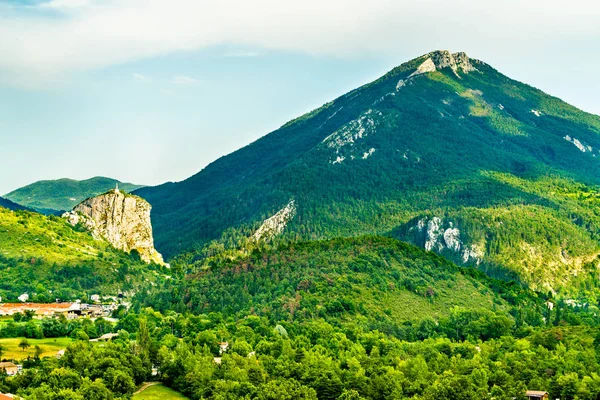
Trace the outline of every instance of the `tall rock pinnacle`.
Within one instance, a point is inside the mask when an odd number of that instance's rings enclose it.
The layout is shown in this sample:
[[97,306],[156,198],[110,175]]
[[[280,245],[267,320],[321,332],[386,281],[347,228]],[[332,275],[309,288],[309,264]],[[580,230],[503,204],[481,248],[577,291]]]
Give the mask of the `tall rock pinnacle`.
[[117,249],[127,252],[134,250],[138,251],[142,260],[148,263],[164,264],[162,255],[155,250],[154,245],[150,217],[151,205],[140,197],[124,193],[117,188],[104,194],[86,200],[79,204],[70,212],[65,213],[62,217],[67,219],[70,224],[75,225],[80,224],[90,231],[95,238],[106,240]]

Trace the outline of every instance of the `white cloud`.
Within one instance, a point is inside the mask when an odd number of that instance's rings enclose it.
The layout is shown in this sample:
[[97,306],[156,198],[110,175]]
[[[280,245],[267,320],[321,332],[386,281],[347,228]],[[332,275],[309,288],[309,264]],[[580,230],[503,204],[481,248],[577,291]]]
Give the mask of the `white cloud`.
[[225,54],[225,57],[238,58],[248,58],[259,57],[263,55],[265,53],[254,51],[238,51],[234,52],[229,52]]
[[51,0],[51,1],[39,4],[38,7],[43,8],[65,9],[70,8],[77,8],[91,5],[91,0]]
[[594,0],[571,0],[567,8],[562,0],[506,0],[502,2],[477,0],[307,0],[300,1],[257,0],[53,0],[41,4],[32,12],[31,7],[0,5],[0,82],[35,84],[65,77],[69,72],[100,68],[180,51],[196,50],[216,45],[237,45],[262,51],[279,50],[348,57],[367,56],[374,54],[395,55],[401,49],[404,54],[418,55],[437,48],[449,48],[453,50],[482,50],[490,55],[499,50],[516,53],[552,48],[559,39],[573,43],[600,40],[600,5]]
[[133,73],[132,75],[134,80],[140,82],[146,82],[151,80],[152,79],[143,74],[139,73]]
[[197,79],[187,76],[181,75],[177,75],[179,76],[174,76],[172,80],[172,83],[179,85],[194,85],[199,83],[201,82]]

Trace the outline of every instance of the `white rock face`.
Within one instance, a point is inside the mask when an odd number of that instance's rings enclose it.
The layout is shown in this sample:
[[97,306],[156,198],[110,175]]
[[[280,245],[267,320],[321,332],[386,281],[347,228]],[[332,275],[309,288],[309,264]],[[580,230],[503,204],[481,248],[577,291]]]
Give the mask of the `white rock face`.
[[437,217],[433,217],[427,224],[427,238],[425,244],[425,248],[427,251],[436,250],[440,251],[443,249],[443,245],[439,241],[439,236],[443,235],[441,219]]
[[334,153],[329,162],[332,164],[340,164],[345,160],[352,160],[360,158],[365,158],[364,153],[369,153],[367,157],[373,154],[375,150],[365,149],[366,146],[359,145],[362,140],[369,135],[375,133],[379,124],[379,119],[382,115],[382,113],[373,109],[369,109],[358,118],[348,123],[341,128],[324,139],[322,143],[325,148],[333,151]]
[[540,111],[532,109],[531,112],[532,113],[536,116],[538,117],[542,117],[540,116],[542,115]]
[[255,232],[253,236],[255,240],[266,240],[282,233],[288,223],[296,214],[296,206],[294,200],[291,200],[286,206],[271,217],[265,220],[259,229]]
[[461,245],[460,236],[460,232],[458,228],[448,228],[443,235],[444,241],[447,248],[456,252],[460,251]]
[[428,54],[429,58],[422,64],[418,68],[412,75],[418,75],[427,72],[433,72],[433,71],[445,68],[450,68],[459,77],[459,72],[468,73],[478,70],[472,65],[470,58],[464,52],[452,53],[448,51],[436,51]]
[[592,147],[588,145],[585,145],[578,140],[578,139],[570,137],[571,136],[567,135],[563,138],[576,146],[580,151],[584,153],[593,151]]
[[425,60],[405,79],[400,79],[397,84],[395,90],[397,92],[403,87],[412,82],[412,80],[423,74],[446,68],[450,68],[456,76],[460,77],[459,72],[467,74],[470,72],[477,71],[468,56],[464,52],[452,53],[448,51],[436,51],[427,54]]
[[374,132],[376,125],[375,117],[382,116],[381,112],[370,109],[364,113],[357,119],[350,122],[337,131],[325,138],[323,142],[329,147],[339,151],[342,147],[353,144],[369,134]]
[[419,65],[417,69],[410,75],[409,74],[409,78],[426,73],[436,71],[436,64],[433,62],[432,58],[427,58],[423,63]]
[[125,252],[138,251],[141,259],[147,263],[153,262],[157,264],[164,265],[163,257],[154,248],[151,222],[150,217],[151,206],[148,202],[139,197],[123,193],[116,189],[104,194],[86,200],[79,204],[70,212],[64,213],[63,217],[72,225],[82,224],[97,239],[103,239],[107,241],[114,247]]
[[376,149],[374,148],[369,149],[367,152],[366,152],[363,154],[362,159],[366,159],[370,156],[375,153]]
[[478,266],[483,259],[484,255],[484,250],[479,246],[475,244],[465,248],[462,255],[463,264],[470,261],[475,262]]
[[483,249],[478,244],[465,245],[460,238],[460,230],[456,227],[454,227],[452,222],[449,222],[444,230],[444,223],[441,218],[435,216],[428,221],[424,218],[418,221],[416,227],[412,228],[425,233],[425,242],[424,247],[426,251],[432,251],[440,252],[446,249],[450,250],[460,255],[463,263],[474,262],[478,265],[482,262],[484,255]]

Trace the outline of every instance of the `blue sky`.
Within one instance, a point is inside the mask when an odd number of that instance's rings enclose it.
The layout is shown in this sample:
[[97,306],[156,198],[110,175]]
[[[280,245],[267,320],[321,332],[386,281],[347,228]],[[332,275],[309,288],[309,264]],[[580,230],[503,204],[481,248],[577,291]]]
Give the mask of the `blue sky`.
[[437,48],[468,52],[470,56],[486,61],[509,76],[529,83],[590,112],[600,114],[600,84],[596,74],[600,66],[600,7],[593,2],[573,0],[566,9],[563,2],[533,0],[524,5],[516,1],[404,1],[306,0],[297,4],[273,0],[235,1],[173,0],[86,0],[0,1],[0,194],[37,180],[65,177],[80,179],[101,175],[148,185],[187,178],[212,161],[272,131],[285,122],[379,76],[403,62]]

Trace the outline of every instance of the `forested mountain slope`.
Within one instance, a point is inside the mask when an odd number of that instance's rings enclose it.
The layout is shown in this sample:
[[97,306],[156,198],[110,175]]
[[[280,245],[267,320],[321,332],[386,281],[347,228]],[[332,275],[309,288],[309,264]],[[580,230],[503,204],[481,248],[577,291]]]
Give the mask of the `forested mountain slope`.
[[3,301],[17,301],[17,296],[28,292],[31,301],[52,302],[56,299],[69,300],[92,294],[113,295],[134,291],[143,284],[156,280],[161,267],[147,265],[136,255],[130,255],[116,250],[105,241],[94,239],[83,227],[69,225],[67,221],[55,216],[46,217],[40,214],[26,211],[13,211],[0,207],[0,295]]
[[0,197],[0,207],[3,207],[10,210],[23,210],[27,208],[11,201],[7,199]]
[[149,294],[139,293],[137,299],[162,311],[173,310],[181,312],[190,311],[199,314],[219,313],[241,319],[248,315],[264,316],[274,322],[282,320],[301,321],[323,318],[331,323],[360,325],[365,329],[376,329],[397,335],[406,321],[436,320],[447,318],[455,308],[462,309],[491,318],[488,323],[501,330],[503,324],[509,326],[514,322],[513,307],[518,304],[524,311],[517,318],[532,325],[539,325],[546,310],[542,298],[513,284],[491,279],[469,268],[460,268],[440,256],[391,238],[368,236],[364,237],[292,243],[269,249],[256,250],[246,256],[235,258],[217,256],[192,269],[185,278],[177,282],[169,281]]
[[[291,239],[314,239],[365,234],[391,234],[439,252],[461,263],[479,266],[493,276],[515,278],[539,290],[584,289],[592,282],[573,277],[595,276],[600,222],[596,206],[600,167],[600,117],[579,110],[528,85],[510,79],[483,62],[469,58],[463,53],[440,52],[430,53],[399,66],[381,78],[355,90],[295,120],[246,147],[220,159],[186,181],[141,189],[135,193],[152,203],[157,249],[168,257],[204,247],[215,239],[230,244],[246,236],[261,239],[280,233]],[[279,219],[268,222],[270,235],[255,234],[263,222],[280,210]]]

